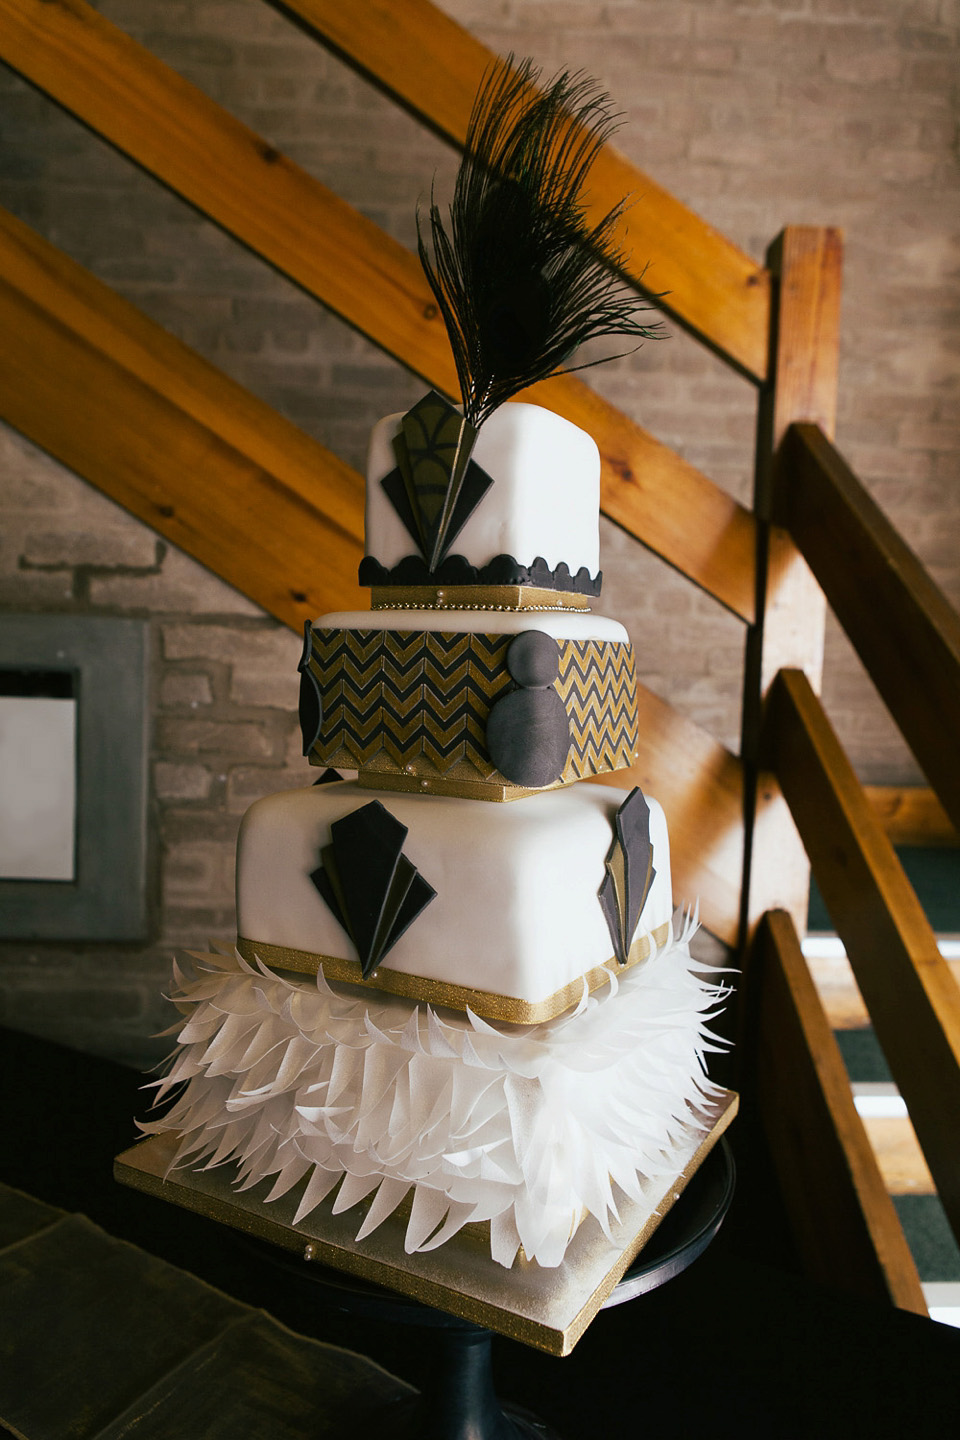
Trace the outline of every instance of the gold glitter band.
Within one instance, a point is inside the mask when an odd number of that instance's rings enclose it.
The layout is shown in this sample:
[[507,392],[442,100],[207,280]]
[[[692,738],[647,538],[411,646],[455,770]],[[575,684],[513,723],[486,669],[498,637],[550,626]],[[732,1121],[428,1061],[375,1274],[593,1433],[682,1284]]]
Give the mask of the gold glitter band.
[[359,962],[266,943],[238,936],[237,948],[242,957],[252,964],[258,959],[269,967],[314,975],[321,969],[327,980],[355,985],[365,990],[386,992],[432,1005],[461,1010],[469,1008],[481,1018],[519,1024],[535,1024],[555,1018],[580,1000],[585,982],[591,992],[609,980],[610,973],[619,974],[648,958],[651,952],[651,938],[659,949],[669,937],[669,922],[664,922],[649,935],[641,934],[634,939],[626,966],[620,967],[615,957],[580,976],[541,1001],[529,1002],[509,996],[413,975],[379,966],[367,980],[363,979]]
[[584,611],[589,609],[589,597],[573,592],[554,590],[542,587],[515,585],[452,585],[439,587],[419,586],[373,587],[371,591],[371,610],[393,609],[464,610],[498,610],[525,611],[529,610]]
[[[458,779],[435,775],[401,774],[384,770],[366,769],[358,772],[358,783],[364,787],[405,793],[436,794],[466,799],[506,802],[542,792],[537,790],[518,787],[502,780],[492,781]],[[553,786],[542,787],[543,790],[561,788],[559,782]]]

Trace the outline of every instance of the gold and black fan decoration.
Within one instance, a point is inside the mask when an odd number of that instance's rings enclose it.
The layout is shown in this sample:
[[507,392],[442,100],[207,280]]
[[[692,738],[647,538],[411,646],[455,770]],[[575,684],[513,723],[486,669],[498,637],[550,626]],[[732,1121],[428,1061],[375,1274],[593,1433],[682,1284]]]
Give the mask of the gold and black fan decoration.
[[615,836],[605,860],[606,876],[599,889],[598,896],[610,932],[616,958],[621,966],[627,963],[632,942],[638,928],[641,914],[656,873],[653,864],[653,849],[649,834],[649,808],[640,788],[635,787],[618,809],[615,820]]
[[454,406],[433,390],[404,415],[394,446],[398,466],[380,481],[392,505],[432,572],[437,570],[462,527],[493,482],[489,476],[470,457],[477,431]]
[[310,877],[330,910],[349,935],[358,952],[365,980],[437,894],[402,851],[409,830],[376,800],[332,823],[330,844],[321,849],[322,864]]

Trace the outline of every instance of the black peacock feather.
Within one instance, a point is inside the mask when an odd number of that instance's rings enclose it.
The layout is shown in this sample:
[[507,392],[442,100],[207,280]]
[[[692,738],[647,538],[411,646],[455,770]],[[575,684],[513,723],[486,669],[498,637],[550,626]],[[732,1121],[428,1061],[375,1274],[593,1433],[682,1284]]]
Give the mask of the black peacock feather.
[[494,66],[482,85],[473,108],[449,214],[449,235],[437,204],[430,203],[429,222],[432,258],[418,218],[419,256],[449,333],[460,385],[464,412],[448,485],[427,557],[431,571],[438,567],[448,541],[477,430],[490,413],[521,390],[555,372],[585,341],[613,335],[640,340],[658,335],[660,324],[642,325],[635,317],[641,302],[618,274],[626,259],[613,239],[623,201],[592,225],[586,218],[581,192],[597,153],[618,126],[608,99],[589,76],[564,72],[538,91],[539,72],[528,59],[515,66],[511,58]]
[[485,80],[474,105],[449,215],[449,234],[436,204],[430,203],[429,222],[432,258],[418,220],[420,258],[448,330],[457,369],[466,419],[477,429],[491,412],[522,389],[553,373],[586,341],[602,336],[654,337],[660,327],[637,322],[638,297],[617,274],[625,260],[613,237],[624,206],[620,203],[593,225],[586,220],[582,195],[585,180],[598,152],[617,127],[608,99],[588,76],[565,72],[538,91],[539,73],[528,59],[514,66],[511,60],[497,63]]

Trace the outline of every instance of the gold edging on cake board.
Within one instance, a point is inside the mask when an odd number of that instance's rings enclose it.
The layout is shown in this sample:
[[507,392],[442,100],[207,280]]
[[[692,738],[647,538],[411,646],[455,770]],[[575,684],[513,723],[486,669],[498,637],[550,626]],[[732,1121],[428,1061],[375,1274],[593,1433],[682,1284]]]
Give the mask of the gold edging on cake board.
[[652,1183],[645,1202],[626,1201],[619,1206],[621,1220],[612,1226],[613,1242],[607,1240],[596,1221],[589,1216],[570,1243],[564,1262],[553,1271],[530,1263],[507,1270],[457,1235],[433,1252],[407,1255],[403,1247],[404,1224],[392,1216],[361,1242],[356,1242],[357,1206],[339,1216],[331,1214],[332,1196],[295,1227],[292,1220],[304,1182],[269,1204],[256,1195],[269,1193],[270,1177],[245,1193],[233,1189],[236,1165],[168,1173],[180,1137],[172,1133],[152,1136],[120,1154],[114,1162],[115,1179],[126,1185],[292,1251],[303,1252],[309,1244],[314,1261],[385,1287],[558,1357],[569,1353],[735,1116],[739,1100],[735,1092],[723,1091],[719,1099],[703,1106],[702,1120],[709,1128],[691,1152],[680,1152],[678,1169]]
[[396,971],[382,965],[367,979],[363,979],[360,962],[272,944],[237,936],[237,951],[247,962],[254,963],[258,959],[268,967],[314,975],[321,969],[327,980],[354,985],[366,991],[381,991],[429,1004],[460,1010],[470,1009],[481,1018],[519,1024],[534,1024],[553,1019],[578,1002],[583,993],[584,980],[591,992],[610,980],[610,974],[620,974],[647,959],[651,951],[651,938],[658,949],[668,941],[670,931],[669,922],[664,922],[650,934],[644,933],[635,937],[625,966],[620,966],[615,957],[586,972],[541,1001],[532,1002],[505,995]]
[[371,611],[399,609],[450,610],[552,611],[572,612],[589,610],[589,597],[572,591],[560,591],[542,587],[514,585],[445,585],[439,586],[371,587]]

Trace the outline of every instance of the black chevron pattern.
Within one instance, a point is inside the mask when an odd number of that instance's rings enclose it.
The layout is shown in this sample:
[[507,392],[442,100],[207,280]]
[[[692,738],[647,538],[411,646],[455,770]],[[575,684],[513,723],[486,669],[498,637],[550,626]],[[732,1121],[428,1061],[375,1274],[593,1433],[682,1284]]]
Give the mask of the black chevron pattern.
[[[315,764],[463,780],[501,780],[486,748],[486,720],[495,700],[515,687],[506,666],[506,651],[513,636],[462,632],[313,629],[309,666],[319,688],[323,722],[309,758]],[[632,764],[637,743],[636,676],[631,645],[593,641],[561,641],[557,689],[569,718],[571,742],[563,783]]]

